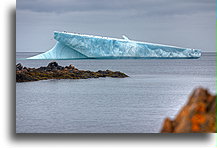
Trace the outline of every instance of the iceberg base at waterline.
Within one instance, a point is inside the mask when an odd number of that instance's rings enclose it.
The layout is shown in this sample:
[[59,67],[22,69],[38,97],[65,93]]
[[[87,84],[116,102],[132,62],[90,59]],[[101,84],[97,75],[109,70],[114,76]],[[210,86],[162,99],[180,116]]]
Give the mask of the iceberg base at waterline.
[[189,59],[194,58],[199,58],[201,55],[201,50],[197,49],[184,48],[173,46],[163,45],[144,42],[134,41],[129,39],[125,36],[121,39],[105,37],[79,34],[75,33],[59,32],[54,32],[54,38],[57,42],[53,48],[48,51],[38,55],[32,57],[26,58],[29,59],[86,59],[124,59],[133,58],[131,59],[140,58],[185,58]]

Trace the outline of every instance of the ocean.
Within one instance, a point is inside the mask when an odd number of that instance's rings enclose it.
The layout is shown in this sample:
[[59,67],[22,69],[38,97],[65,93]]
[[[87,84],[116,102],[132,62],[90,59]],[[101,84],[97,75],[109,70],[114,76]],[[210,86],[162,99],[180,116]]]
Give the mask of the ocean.
[[[16,133],[156,133],[160,132],[163,122],[166,117],[174,118],[178,112],[186,102],[191,92],[196,88],[201,86],[210,90],[211,93],[216,93],[216,53],[202,53],[202,57],[198,59],[115,59],[105,60],[101,59],[77,60],[55,60],[62,66],[72,64],[79,69],[95,71],[102,70],[110,70],[123,72],[129,76],[128,78],[100,78],[71,80],[47,80],[31,82],[16,83]],[[34,53],[16,52],[16,63],[20,63],[24,66],[29,67],[36,67],[45,66],[53,60],[20,60],[23,58],[30,57],[39,53]]]

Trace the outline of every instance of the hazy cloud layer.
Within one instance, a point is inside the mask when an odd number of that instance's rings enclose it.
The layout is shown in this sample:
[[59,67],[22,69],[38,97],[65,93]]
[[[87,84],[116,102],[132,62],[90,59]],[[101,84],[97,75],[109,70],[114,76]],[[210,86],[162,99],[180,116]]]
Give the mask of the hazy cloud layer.
[[203,49],[205,51],[215,51],[215,0],[154,0],[108,0],[51,0],[47,1],[41,0],[17,0],[17,51],[45,51],[51,48],[55,42],[53,39],[53,31],[65,31],[116,37],[120,38],[123,33],[132,39],[136,40],[159,43],[187,47]]

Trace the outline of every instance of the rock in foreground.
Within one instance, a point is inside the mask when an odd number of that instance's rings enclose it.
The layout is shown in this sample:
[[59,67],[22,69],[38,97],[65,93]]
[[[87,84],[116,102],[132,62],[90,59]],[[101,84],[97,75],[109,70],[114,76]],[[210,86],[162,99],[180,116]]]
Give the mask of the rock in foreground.
[[117,71],[114,72],[109,70],[103,71],[100,70],[96,72],[89,71],[79,70],[72,65],[66,66],[65,67],[59,66],[57,62],[50,62],[47,67],[33,68],[29,68],[23,67],[19,62],[16,66],[16,82],[23,82],[34,81],[52,79],[80,79],[95,78],[104,77],[123,78],[128,77],[127,75],[121,72]]
[[190,97],[187,103],[181,110],[174,120],[171,120],[168,118],[165,119],[161,132],[164,133],[205,133],[216,132],[216,96],[211,95],[208,91],[202,88],[197,88]]

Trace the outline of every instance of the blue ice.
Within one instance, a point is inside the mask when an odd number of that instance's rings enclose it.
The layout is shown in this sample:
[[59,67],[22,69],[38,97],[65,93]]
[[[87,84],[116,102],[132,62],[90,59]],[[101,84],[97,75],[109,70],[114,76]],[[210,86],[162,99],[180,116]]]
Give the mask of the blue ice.
[[125,36],[121,39],[106,37],[87,35],[75,33],[59,32],[55,31],[54,34],[54,39],[58,41],[55,46],[51,49],[41,54],[28,58],[29,59],[88,59],[93,58],[97,59],[122,58],[199,58],[201,55],[201,51],[198,49],[183,48],[179,47],[165,45],[143,42],[135,41],[131,40]]

